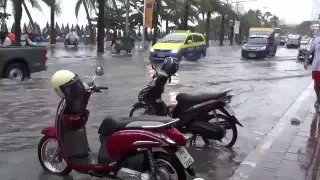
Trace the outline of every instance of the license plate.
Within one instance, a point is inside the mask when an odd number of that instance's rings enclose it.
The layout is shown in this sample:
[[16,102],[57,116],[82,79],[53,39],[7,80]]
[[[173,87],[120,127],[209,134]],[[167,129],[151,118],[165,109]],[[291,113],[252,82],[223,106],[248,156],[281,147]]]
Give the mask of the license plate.
[[160,53],[159,52],[158,57],[164,57],[165,56],[164,53]]
[[194,163],[194,159],[192,157],[184,147],[180,147],[176,153],[175,153],[177,157],[181,163],[184,167],[185,168],[187,168]]
[[224,109],[232,116],[236,115],[235,114],[235,112],[229,105],[225,105]]
[[254,53],[249,53],[248,56],[251,57],[256,57],[256,54]]

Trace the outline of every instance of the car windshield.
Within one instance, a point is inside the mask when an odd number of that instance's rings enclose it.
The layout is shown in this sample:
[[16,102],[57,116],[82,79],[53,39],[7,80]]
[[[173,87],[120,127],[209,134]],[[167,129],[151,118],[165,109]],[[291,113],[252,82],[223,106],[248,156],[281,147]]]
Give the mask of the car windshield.
[[267,38],[249,38],[247,42],[247,43],[252,44],[267,44]]
[[167,35],[160,40],[160,42],[176,43],[183,43],[185,40],[186,35],[176,34],[169,34]]

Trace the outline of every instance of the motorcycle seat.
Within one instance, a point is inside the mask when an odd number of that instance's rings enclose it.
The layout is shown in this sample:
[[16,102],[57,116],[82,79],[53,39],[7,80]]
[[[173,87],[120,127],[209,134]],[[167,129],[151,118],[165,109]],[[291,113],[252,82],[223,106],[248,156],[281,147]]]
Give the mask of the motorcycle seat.
[[176,99],[178,103],[183,104],[193,105],[208,101],[216,99],[218,99],[227,95],[230,91],[229,89],[229,91],[225,91],[220,93],[206,93],[194,95],[194,94],[185,93],[181,93],[177,95]]
[[99,134],[103,136],[108,136],[117,131],[127,129],[143,129],[142,126],[155,126],[162,125],[171,121],[173,121],[169,118],[161,116],[145,115],[144,116],[136,117],[108,117],[104,119],[99,128],[98,133]]

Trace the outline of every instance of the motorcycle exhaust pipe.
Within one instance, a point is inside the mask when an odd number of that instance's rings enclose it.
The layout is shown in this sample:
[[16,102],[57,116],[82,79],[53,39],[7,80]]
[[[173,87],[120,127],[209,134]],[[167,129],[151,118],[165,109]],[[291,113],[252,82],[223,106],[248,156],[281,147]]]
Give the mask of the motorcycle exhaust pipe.
[[118,179],[123,180],[151,180],[151,176],[149,174],[145,173],[141,173],[137,171],[132,170],[127,168],[121,168],[118,172],[116,176]]

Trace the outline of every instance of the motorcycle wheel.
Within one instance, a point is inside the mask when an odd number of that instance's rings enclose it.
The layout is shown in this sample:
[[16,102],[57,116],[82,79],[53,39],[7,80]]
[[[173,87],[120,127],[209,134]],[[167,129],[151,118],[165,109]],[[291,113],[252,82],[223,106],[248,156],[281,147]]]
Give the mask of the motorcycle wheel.
[[[148,106],[140,105],[142,106],[137,106],[133,107],[129,114],[129,117],[136,117],[147,114]],[[141,111],[141,113],[136,116],[135,113],[139,111]],[[150,115],[149,112],[148,114]]]
[[[170,156],[170,155],[163,153],[155,153],[154,156],[154,160],[155,164],[161,172],[166,172],[170,173],[170,176],[168,180],[187,180],[185,169],[175,155]],[[167,180],[163,177],[160,177],[161,180]],[[176,177],[172,179],[173,176],[175,176]]]
[[[235,143],[237,140],[238,134],[236,125],[233,123],[231,123],[231,122],[227,116],[221,114],[217,114],[217,117],[219,121],[220,126],[221,126],[226,130],[226,134],[229,132],[227,131],[232,131],[232,137],[230,141],[224,145],[221,145],[227,148],[231,148]],[[208,121],[214,123],[215,123],[216,118],[214,116],[213,118]],[[205,138],[204,140],[206,141]]]
[[[43,136],[38,145],[38,158],[40,163],[44,170],[45,170],[54,174],[61,175],[65,176],[69,174],[72,170],[67,164],[64,159],[63,160],[61,156],[58,151],[57,153],[58,144],[56,139],[45,136]],[[50,149],[51,150],[47,152],[45,150],[49,142],[55,142],[56,144],[56,148]],[[60,163],[62,164],[62,168],[56,167],[54,166],[57,165],[57,167]],[[51,154],[47,155],[50,151],[52,151]],[[50,160],[47,160],[47,158],[50,158]]]

